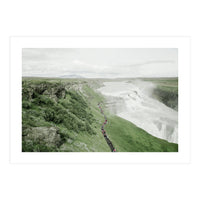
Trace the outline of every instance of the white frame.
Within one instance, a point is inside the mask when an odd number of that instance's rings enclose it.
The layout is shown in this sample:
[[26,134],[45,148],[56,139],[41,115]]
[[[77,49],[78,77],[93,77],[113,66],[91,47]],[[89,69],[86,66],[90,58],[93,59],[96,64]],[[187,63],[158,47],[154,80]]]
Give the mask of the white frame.
[[[190,163],[190,133],[191,135],[190,127],[190,37],[105,37],[96,37],[91,37],[10,37],[10,163],[36,163],[69,164],[88,163],[99,164],[106,163],[110,164],[155,163]],[[69,153],[69,152],[64,153],[54,152],[40,153],[42,152],[35,153],[21,152],[21,89],[22,67],[22,48],[178,48],[178,56],[179,92],[179,109],[178,113],[179,117],[179,126],[178,130],[179,144],[179,152],[149,153],[151,152],[115,153],[100,153],[92,152],[88,153],[78,152]]]

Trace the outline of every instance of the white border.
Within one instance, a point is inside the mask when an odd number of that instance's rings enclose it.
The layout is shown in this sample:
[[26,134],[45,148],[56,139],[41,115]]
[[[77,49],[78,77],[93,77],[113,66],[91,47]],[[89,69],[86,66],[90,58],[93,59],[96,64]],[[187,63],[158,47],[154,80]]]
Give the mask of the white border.
[[[88,163],[99,164],[106,163],[113,164],[118,163],[122,164],[143,163],[190,163],[190,37],[11,37],[10,40],[10,163],[44,163],[61,164]],[[179,139],[179,153],[99,153],[23,153],[21,151],[21,86],[22,64],[22,48],[178,48],[179,82],[179,131],[178,135]]]

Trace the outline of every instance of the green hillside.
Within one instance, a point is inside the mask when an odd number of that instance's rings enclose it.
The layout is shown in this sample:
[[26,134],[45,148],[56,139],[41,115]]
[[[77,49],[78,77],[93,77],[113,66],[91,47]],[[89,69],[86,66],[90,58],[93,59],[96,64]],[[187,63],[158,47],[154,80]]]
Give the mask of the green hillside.
[[101,132],[101,126],[104,120],[104,119],[97,106],[98,102],[102,102],[102,106],[108,118],[108,123],[105,128],[110,139],[117,150],[121,152],[158,152],[169,151],[174,152],[178,151],[178,145],[170,143],[152,136],[143,130],[131,123],[121,118],[111,115],[106,109],[104,105],[104,98],[93,89],[100,86],[101,82],[100,80],[80,79],[53,79],[31,78],[23,78],[22,83],[22,152],[79,152],[111,152]]
[[121,118],[116,116],[113,116],[109,118],[109,122],[107,126],[106,130],[109,134],[111,140],[115,146],[116,149],[121,152],[174,152],[178,151],[178,145],[176,144],[170,143],[165,140],[160,139],[153,136],[149,134],[145,131],[136,126],[130,122]]
[[157,87],[155,88],[152,96],[160,101],[169,107],[174,108],[172,109],[178,110],[178,78],[158,78],[156,79],[151,78],[147,79],[143,79],[146,81],[150,81],[156,84]]

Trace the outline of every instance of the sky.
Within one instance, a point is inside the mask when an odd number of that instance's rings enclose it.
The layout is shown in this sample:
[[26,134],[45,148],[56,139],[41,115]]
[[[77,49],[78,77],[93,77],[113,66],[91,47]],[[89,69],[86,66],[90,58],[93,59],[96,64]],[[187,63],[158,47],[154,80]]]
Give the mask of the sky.
[[24,48],[22,51],[22,76],[45,77],[72,77],[95,78],[114,78],[137,77],[178,77],[178,49],[174,48],[169,49],[169,48],[121,48],[74,48]]

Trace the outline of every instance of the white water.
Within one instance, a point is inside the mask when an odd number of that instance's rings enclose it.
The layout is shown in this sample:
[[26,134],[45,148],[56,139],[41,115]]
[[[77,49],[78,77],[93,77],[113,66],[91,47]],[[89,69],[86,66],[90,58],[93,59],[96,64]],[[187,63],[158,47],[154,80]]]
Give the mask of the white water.
[[164,139],[170,142],[178,143],[178,112],[168,107],[162,103],[150,97],[155,86],[153,83],[137,80],[131,83],[123,81],[124,82],[104,82],[104,86],[98,89],[101,93],[107,97],[107,101],[110,111],[115,113],[116,115],[121,117],[133,123],[139,127],[145,130],[149,133],[156,137]]

